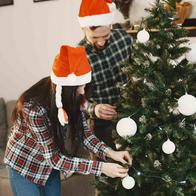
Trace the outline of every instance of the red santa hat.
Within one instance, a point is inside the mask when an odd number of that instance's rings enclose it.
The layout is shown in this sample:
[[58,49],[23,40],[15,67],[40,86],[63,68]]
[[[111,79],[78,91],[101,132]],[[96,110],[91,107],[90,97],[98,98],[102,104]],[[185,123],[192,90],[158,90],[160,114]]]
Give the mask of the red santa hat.
[[51,80],[55,85],[56,83],[56,105],[58,109],[58,119],[62,126],[66,124],[68,119],[67,118],[66,112],[63,110],[61,92],[62,94],[62,86],[76,86],[83,85],[90,82],[91,80],[91,67],[88,61],[85,49],[84,47],[79,47],[75,48],[65,45],[63,46],[62,46],[60,50],[60,54],[56,56],[52,69],[51,74]]
[[114,23],[115,16],[114,15],[115,4],[111,2],[113,1],[111,0],[82,0],[79,13],[79,18],[78,16],[79,22],[81,27],[98,26],[105,26]]

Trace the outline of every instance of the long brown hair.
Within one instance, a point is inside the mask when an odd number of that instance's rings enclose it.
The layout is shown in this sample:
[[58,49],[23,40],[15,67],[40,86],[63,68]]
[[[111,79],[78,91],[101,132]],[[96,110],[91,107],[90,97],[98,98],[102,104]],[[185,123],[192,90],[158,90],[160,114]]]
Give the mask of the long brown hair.
[[[24,103],[32,100],[35,104],[39,104],[47,108],[49,118],[53,128],[49,128],[49,132],[54,138],[56,144],[64,155],[66,151],[65,151],[63,135],[64,127],[61,126],[59,122],[57,113],[58,113],[55,100],[55,91],[56,85],[52,83],[50,77],[45,77],[25,91],[19,98],[16,103],[16,105],[12,113],[12,118],[13,122],[16,122],[17,118],[24,118],[23,113],[23,107]],[[77,94],[77,90],[78,86],[63,86],[62,91],[62,102],[64,110],[66,111],[69,119],[68,126],[70,127],[71,133],[70,131],[71,137],[72,147],[77,149],[78,145],[78,142],[76,142],[76,138],[82,140],[83,134],[83,129],[80,109],[80,105],[82,100],[81,96]]]
[[53,93],[52,90],[51,82],[49,77],[45,77],[35,84],[28,89],[24,92],[22,94],[19,98],[16,103],[16,105],[12,113],[12,119],[14,123],[19,115],[21,118],[23,115],[23,106],[24,102],[28,102],[31,100],[33,100],[39,103],[44,106],[49,106],[50,104],[50,99]]

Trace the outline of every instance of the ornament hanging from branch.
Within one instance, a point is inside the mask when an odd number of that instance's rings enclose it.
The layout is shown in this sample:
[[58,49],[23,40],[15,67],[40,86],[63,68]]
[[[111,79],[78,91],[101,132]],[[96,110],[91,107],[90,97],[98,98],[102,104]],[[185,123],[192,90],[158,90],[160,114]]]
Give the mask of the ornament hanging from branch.
[[134,136],[137,130],[137,125],[134,120],[129,117],[125,117],[127,118],[123,118],[119,120],[116,126],[117,133],[122,137]]
[[180,97],[178,101],[178,109],[180,113],[186,116],[188,116],[193,115],[196,111],[196,98],[193,96],[186,93],[186,94]]
[[137,40],[141,43],[145,43],[149,40],[150,36],[148,32],[144,29],[142,30],[137,33]]
[[135,186],[135,182],[134,178],[128,175],[126,177],[122,179],[122,186],[126,189],[131,189]]
[[167,154],[172,154],[175,150],[175,144],[169,139],[163,143],[162,148],[163,152]]

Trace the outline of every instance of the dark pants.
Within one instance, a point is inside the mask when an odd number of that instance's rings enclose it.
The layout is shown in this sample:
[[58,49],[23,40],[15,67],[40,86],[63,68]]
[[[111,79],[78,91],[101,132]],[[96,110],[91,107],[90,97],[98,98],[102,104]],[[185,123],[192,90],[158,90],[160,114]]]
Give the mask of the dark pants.
[[105,120],[99,119],[95,119],[93,123],[93,129],[96,136],[98,138],[102,141],[108,146],[114,149],[115,149],[114,141],[112,137],[112,131],[115,129],[116,125],[117,124],[112,121]]

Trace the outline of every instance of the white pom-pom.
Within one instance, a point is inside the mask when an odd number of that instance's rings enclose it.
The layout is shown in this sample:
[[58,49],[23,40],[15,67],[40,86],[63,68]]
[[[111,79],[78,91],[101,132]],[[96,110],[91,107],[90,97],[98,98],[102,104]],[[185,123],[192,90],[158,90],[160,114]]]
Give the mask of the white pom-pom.
[[72,73],[68,75],[67,78],[67,79],[70,83],[74,83],[76,81],[77,77],[74,73]]
[[65,119],[65,113],[63,109],[61,108],[59,108],[58,111],[58,118],[61,125],[63,126],[68,123],[67,119]]
[[168,139],[167,141],[163,143],[162,148],[163,152],[167,154],[172,154],[175,150],[175,144],[171,141]]
[[128,117],[124,118],[123,118],[118,121],[116,128],[117,132],[121,137],[134,136],[137,130],[137,126],[134,120]]
[[190,50],[191,49],[186,55],[186,59],[191,63],[196,63],[196,43],[193,43],[189,45]]
[[122,186],[126,189],[131,189],[135,186],[135,182],[134,178],[128,175],[126,177],[122,179]]
[[188,94],[184,94],[186,95],[181,96],[178,101],[178,109],[180,113],[186,116],[193,115],[196,111],[196,98],[193,96]]
[[148,32],[144,29],[142,30],[137,33],[137,40],[141,43],[145,43],[149,40],[150,36]]

